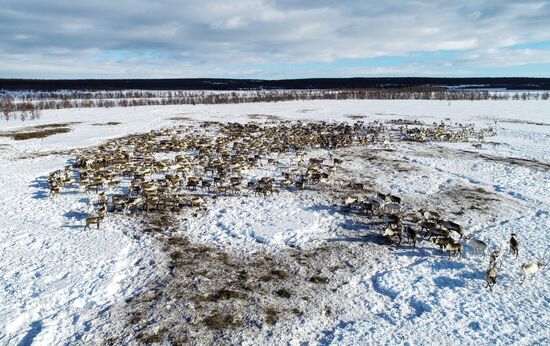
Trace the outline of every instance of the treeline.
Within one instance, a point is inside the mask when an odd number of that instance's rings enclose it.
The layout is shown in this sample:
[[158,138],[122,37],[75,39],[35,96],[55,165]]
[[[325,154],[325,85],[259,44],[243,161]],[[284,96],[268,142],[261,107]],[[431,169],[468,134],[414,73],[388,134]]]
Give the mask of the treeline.
[[300,100],[364,100],[368,99],[377,100],[436,100],[449,101],[468,100],[472,101],[483,100],[548,100],[550,96],[549,92],[491,92],[484,90],[455,90],[438,87],[386,89],[379,88],[369,89],[327,90],[275,90],[222,92],[214,91],[135,91],[70,91],[48,92],[21,92],[0,94],[0,110],[6,120],[19,115],[25,118],[35,118],[40,115],[40,110],[74,108],[95,108],[177,105],[214,104],[231,104],[261,102],[274,102]]
[[40,118],[41,113],[41,109],[38,105],[31,102],[14,102],[13,98],[5,95],[0,97],[0,115],[6,120],[14,119],[18,118],[23,121],[28,119],[33,120]]
[[380,88],[391,89],[427,87],[446,87],[468,89],[544,90],[550,90],[550,78],[498,77],[494,78],[480,77],[458,78],[399,77],[362,77],[358,78],[316,78],[272,80],[250,79],[194,78],[152,79],[84,79],[64,80],[16,79],[0,79],[0,89],[15,91],[35,90],[40,91],[75,90],[85,91],[90,90],[115,90],[119,91],[128,90],[188,90],[192,91],[211,90],[225,91],[242,90],[306,90],[365,89]]

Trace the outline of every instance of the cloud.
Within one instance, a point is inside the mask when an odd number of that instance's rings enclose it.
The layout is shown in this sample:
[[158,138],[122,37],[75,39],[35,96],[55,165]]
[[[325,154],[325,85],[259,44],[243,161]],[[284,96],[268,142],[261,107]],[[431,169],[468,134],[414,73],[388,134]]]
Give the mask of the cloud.
[[[389,75],[454,74],[485,66],[506,68],[531,64],[545,64],[550,54],[549,46],[537,47],[537,43],[550,42],[550,1],[492,1],[488,0],[453,2],[444,0],[424,1],[397,0],[385,2],[370,0],[331,1],[247,0],[232,2],[221,0],[185,1],[169,0],[152,1],[122,0],[71,1],[67,0],[0,0],[0,77],[58,78],[189,77],[242,77],[267,78],[312,77],[319,75],[343,76],[351,73]],[[396,57],[393,67],[387,65],[355,67],[341,66],[340,62],[350,60],[364,62],[385,57]],[[531,43],[534,47],[518,48]],[[441,57],[440,52],[452,53]],[[278,65],[275,70],[267,66]]]

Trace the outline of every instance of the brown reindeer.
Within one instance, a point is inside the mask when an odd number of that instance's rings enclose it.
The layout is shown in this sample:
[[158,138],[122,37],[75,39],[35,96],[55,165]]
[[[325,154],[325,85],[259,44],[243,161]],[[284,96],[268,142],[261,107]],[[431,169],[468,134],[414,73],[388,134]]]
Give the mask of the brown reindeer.
[[514,255],[516,259],[518,258],[519,254],[519,243],[517,239],[516,238],[516,234],[512,233],[511,236],[509,243],[510,247],[510,248],[509,252],[513,255]]
[[84,230],[85,230],[91,226],[89,225],[95,224],[97,225],[97,229],[99,229],[100,223],[102,219],[101,217],[97,216],[95,217],[89,217],[85,219],[85,225]]
[[497,280],[497,271],[494,267],[490,267],[486,272],[486,284],[487,282],[486,288],[490,288],[489,289],[492,293],[493,287],[494,285],[495,287]]

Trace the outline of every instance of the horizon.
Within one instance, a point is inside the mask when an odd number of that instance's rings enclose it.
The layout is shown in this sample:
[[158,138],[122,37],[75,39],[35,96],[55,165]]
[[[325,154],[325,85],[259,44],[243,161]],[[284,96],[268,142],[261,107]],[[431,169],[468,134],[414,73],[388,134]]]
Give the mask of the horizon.
[[245,79],[274,80],[332,78],[550,78],[550,1],[500,2],[482,1],[457,4],[441,1],[399,1],[381,4],[374,1],[350,1],[334,4],[327,1],[310,1],[295,3],[288,1],[251,0],[230,4],[217,0],[211,0],[199,3],[163,1],[152,3],[139,0],[113,3],[105,0],[75,3],[57,0],[44,3],[37,0],[24,0],[14,3],[3,1],[0,11],[0,29],[4,33],[0,48],[0,79],[78,80],[83,79]]
[[136,77],[124,78],[126,77],[106,78],[87,78],[85,77],[81,78],[77,77],[73,78],[32,78],[10,77],[0,77],[0,81],[20,80],[23,81],[82,81],[86,80],[93,81],[134,81],[141,80],[145,81],[164,80],[170,81],[187,80],[195,80],[199,81],[216,80],[239,81],[294,81],[317,80],[352,80],[356,79],[373,80],[380,80],[387,79],[394,80],[409,79],[456,80],[474,80],[478,79],[483,80],[546,80],[550,80],[550,77],[511,76],[460,76],[456,77],[452,76],[428,76],[420,75],[416,76],[410,75],[404,76],[370,76],[332,77],[277,78],[250,78],[210,77],[166,77],[158,78],[154,77],[148,78]]

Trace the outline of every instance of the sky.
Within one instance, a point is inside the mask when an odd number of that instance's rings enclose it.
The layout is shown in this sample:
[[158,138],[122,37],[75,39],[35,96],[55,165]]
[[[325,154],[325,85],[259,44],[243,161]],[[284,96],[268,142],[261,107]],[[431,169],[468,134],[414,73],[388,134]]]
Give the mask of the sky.
[[342,0],[338,1],[316,0],[232,0],[177,1],[173,0],[0,0],[0,78],[248,78],[271,79],[329,77],[421,76],[436,77],[505,76],[550,77],[550,1],[492,0],[459,1],[441,0]]

